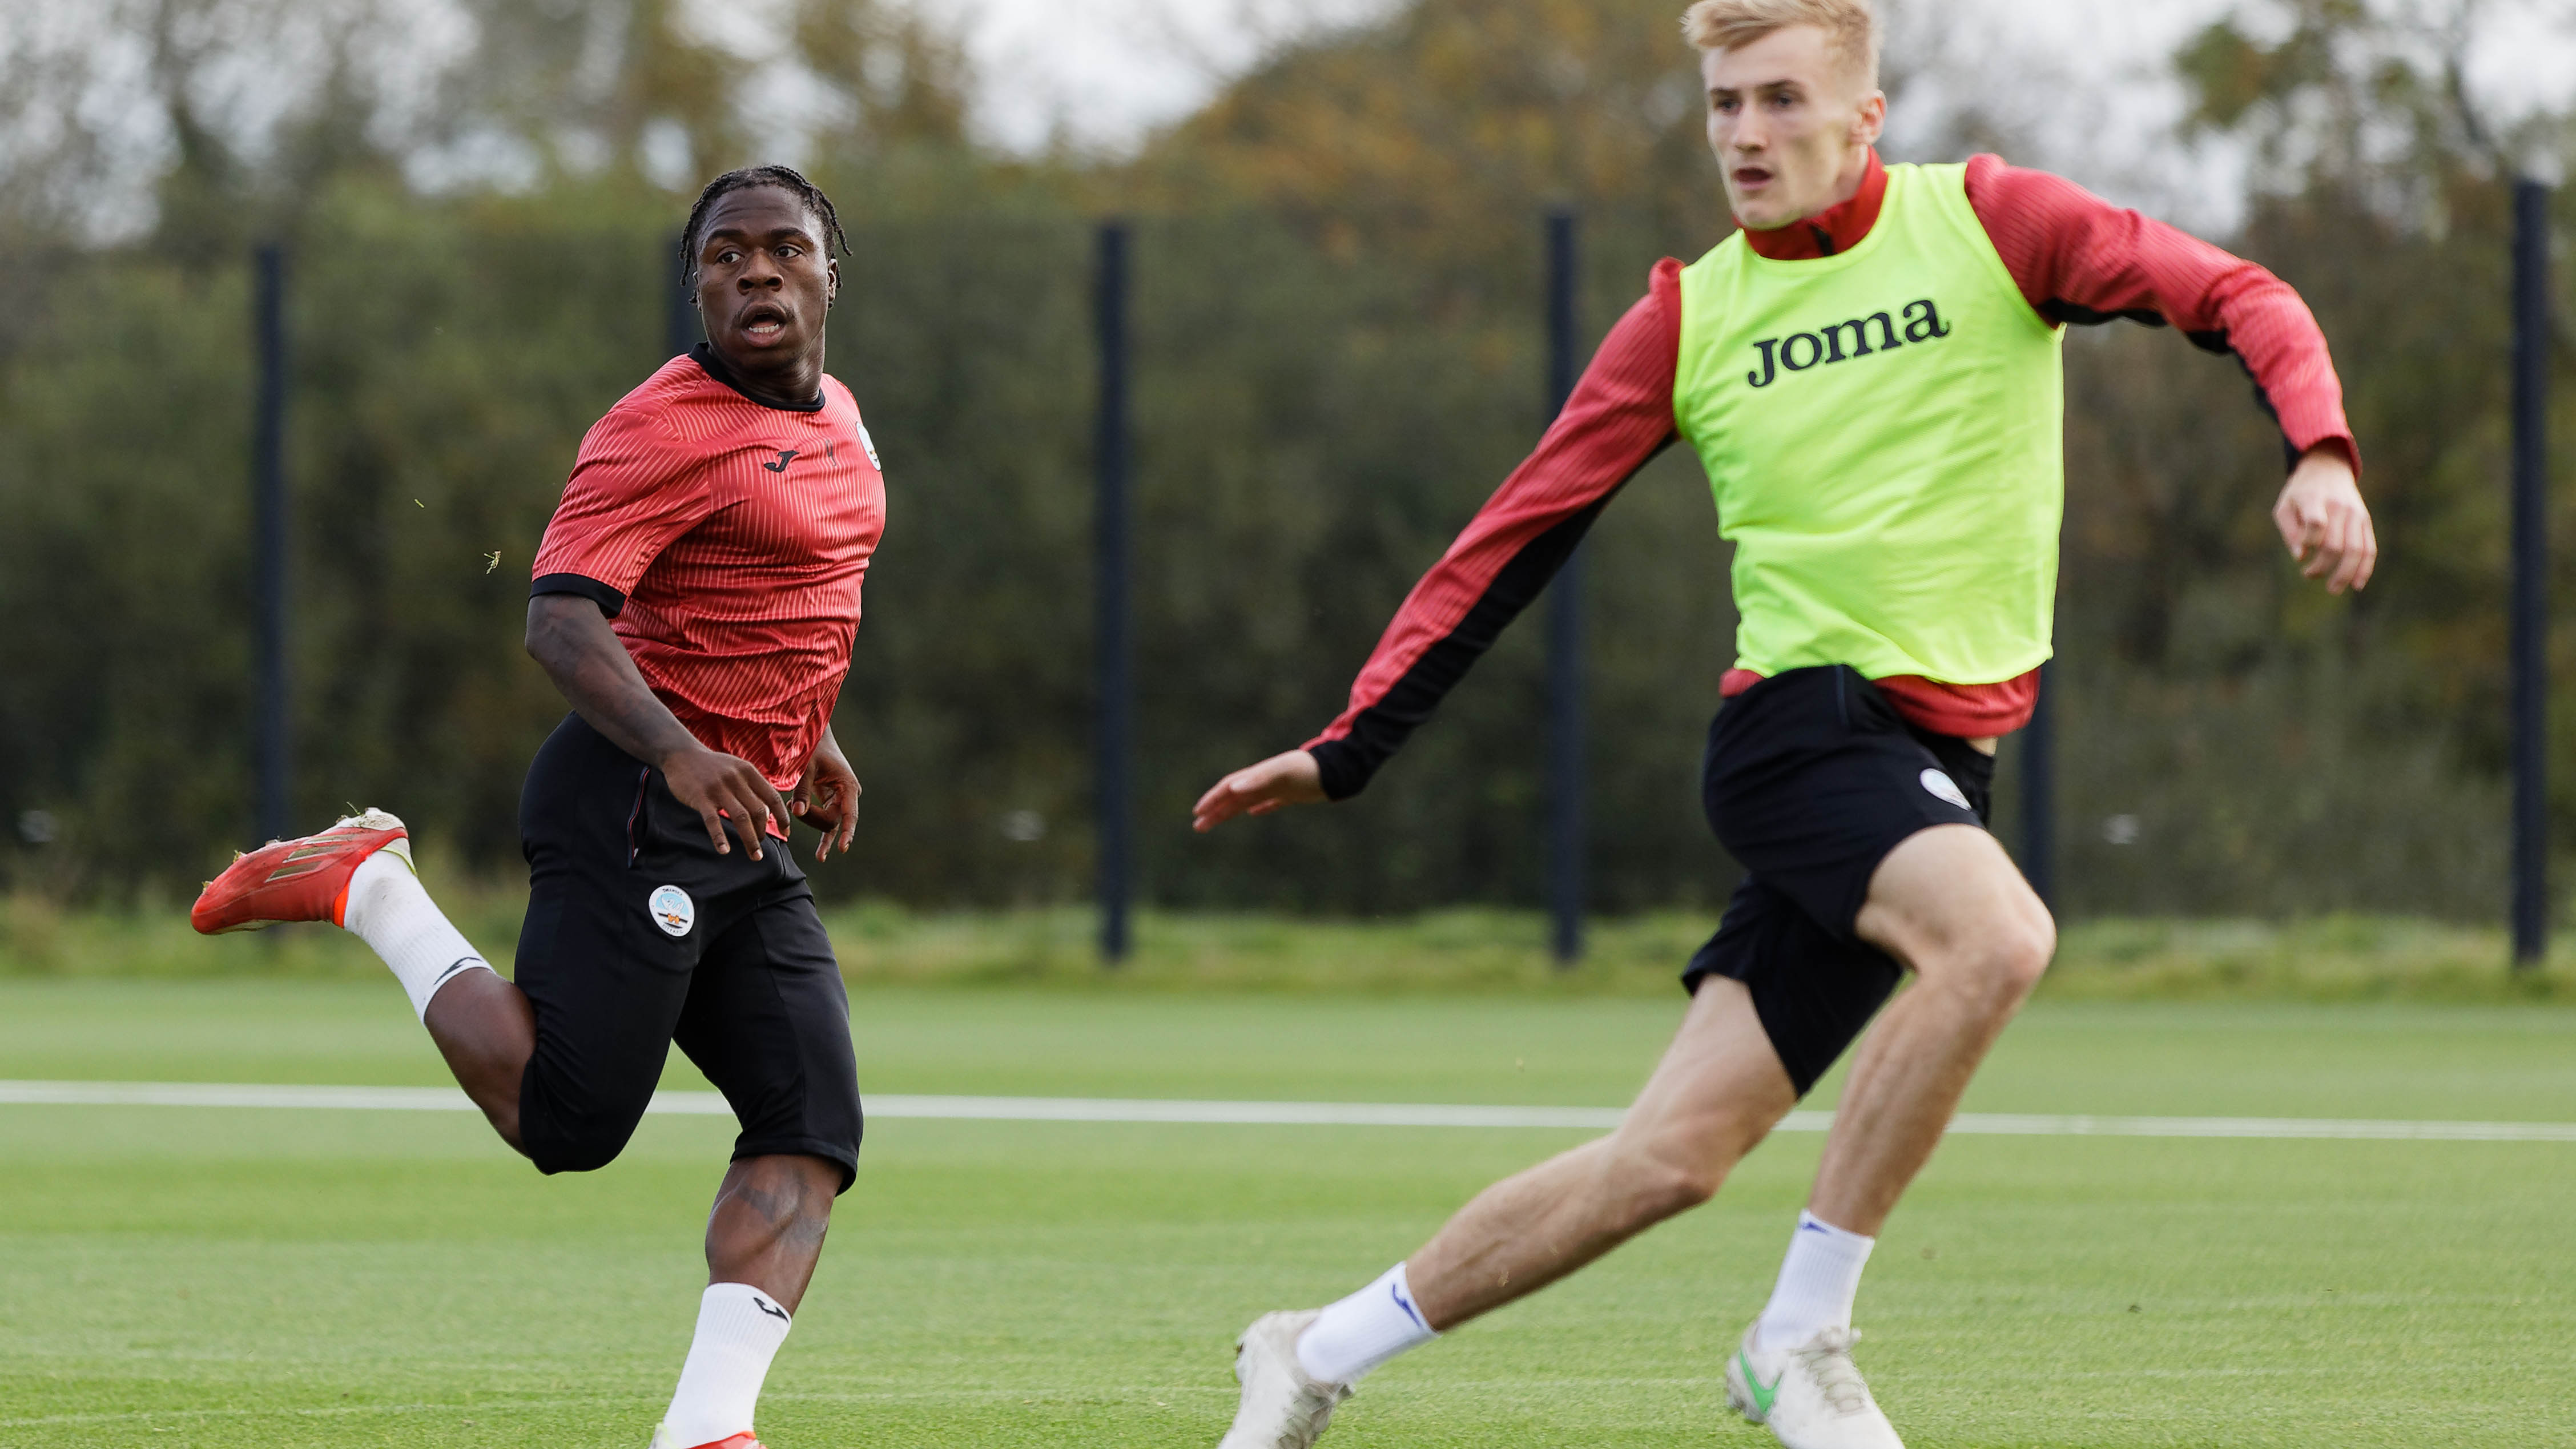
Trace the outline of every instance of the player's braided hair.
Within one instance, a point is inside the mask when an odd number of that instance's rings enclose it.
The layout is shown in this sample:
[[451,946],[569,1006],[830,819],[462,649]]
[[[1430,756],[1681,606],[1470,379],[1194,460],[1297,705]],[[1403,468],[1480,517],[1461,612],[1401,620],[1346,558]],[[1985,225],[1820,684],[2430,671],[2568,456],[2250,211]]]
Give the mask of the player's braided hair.
[[796,169],[776,163],[733,169],[716,177],[705,186],[692,209],[679,246],[688,286],[694,286],[698,275],[701,234],[707,218],[717,200],[732,192],[759,186],[776,186],[793,194],[820,220],[826,258],[849,254],[847,240],[831,200]]

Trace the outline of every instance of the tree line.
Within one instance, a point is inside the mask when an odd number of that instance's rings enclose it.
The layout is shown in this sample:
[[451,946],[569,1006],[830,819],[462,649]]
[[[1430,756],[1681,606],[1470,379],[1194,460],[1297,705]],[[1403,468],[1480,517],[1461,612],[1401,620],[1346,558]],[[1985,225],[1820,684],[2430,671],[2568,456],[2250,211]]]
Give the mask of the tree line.
[[[1361,800],[1196,839],[1186,804],[1217,772],[1302,740],[1330,718],[1396,601],[1544,426],[1540,216],[1565,205],[1583,217],[1583,318],[1595,336],[1638,294],[1656,257],[1698,255],[1727,228],[1668,4],[1631,0],[1417,0],[1380,23],[1287,47],[1131,156],[995,155],[973,139],[963,51],[912,12],[845,0],[797,0],[772,58],[809,82],[794,154],[838,201],[851,238],[829,365],[858,395],[889,472],[890,519],[838,724],[868,787],[858,848],[817,889],[932,905],[1066,900],[1089,887],[1091,270],[1098,221],[1122,215],[1135,231],[1140,852],[1146,895],[1163,904],[1368,912],[1539,899],[1543,662],[1538,628],[1515,628]],[[0,619],[0,867],[13,887],[81,898],[184,897],[251,829],[248,249],[276,237],[290,252],[297,819],[375,803],[412,819],[427,848],[496,878],[516,869],[516,791],[529,754],[564,706],[518,647],[529,559],[584,427],[665,358],[673,238],[696,179],[778,150],[738,103],[752,66],[655,0],[464,5],[478,27],[434,85],[391,86],[367,7],[140,0],[108,11],[140,55],[167,146],[139,162],[38,115],[60,74],[0,81],[12,144],[0,180]],[[2483,126],[2444,61],[2368,4],[2299,0],[2282,26],[2215,25],[2173,60],[2194,104],[2177,144],[2225,142],[2254,159],[2239,249],[2289,278],[2315,306],[2342,367],[2387,562],[2367,595],[2335,602],[2296,580],[2268,529],[2281,445],[2235,369],[2145,328],[2087,329],[2069,345],[2069,500],[2057,684],[2063,904],[2080,912],[2395,910],[2491,916],[2503,902],[2506,174],[2515,156],[2564,141],[2566,117]],[[1630,483],[1588,542],[1593,878],[1604,909],[1716,905],[1736,874],[1699,819],[1695,770],[1734,624],[1706,484],[1677,451]],[[323,80],[255,131],[220,106],[221,35],[310,28]],[[2015,140],[2008,122],[1957,106],[1910,126],[1900,62],[1891,156],[1944,160]],[[1893,62],[1938,19],[1898,7]],[[2559,771],[2552,819],[2576,825],[2576,771]],[[2016,777],[2008,742],[2001,805],[2009,844]]]

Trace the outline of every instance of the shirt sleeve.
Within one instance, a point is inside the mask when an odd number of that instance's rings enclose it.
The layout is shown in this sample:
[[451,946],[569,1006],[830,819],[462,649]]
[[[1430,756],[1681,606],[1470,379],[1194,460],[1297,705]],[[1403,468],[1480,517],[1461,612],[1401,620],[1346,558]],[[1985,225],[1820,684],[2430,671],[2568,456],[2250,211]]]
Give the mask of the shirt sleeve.
[[1324,791],[1335,801],[1356,795],[1563,565],[1609,498],[1674,437],[1672,399],[1680,330],[1679,263],[1666,259],[1653,270],[1648,291],[1611,330],[1563,409],[1529,457],[1501,485],[1433,568],[1411,590],[1354,683],[1346,710],[1304,748],[1316,757]]
[[2320,444],[2340,446],[2357,471],[2361,463],[2327,344],[2310,310],[2292,288],[2268,270],[2133,210],[2116,207],[2066,179],[1981,155],[1968,162],[1967,198],[2028,303],[2053,322],[2090,326],[2123,317],[2150,325],[2172,325],[2205,350],[2235,355],[2253,379],[2259,402],[2280,426],[2291,461]]
[[714,511],[704,471],[652,413],[621,406],[602,418],[585,436],[565,491],[548,525],[533,564],[531,594],[570,593],[592,598],[611,619],[622,612],[628,593],[663,549]]

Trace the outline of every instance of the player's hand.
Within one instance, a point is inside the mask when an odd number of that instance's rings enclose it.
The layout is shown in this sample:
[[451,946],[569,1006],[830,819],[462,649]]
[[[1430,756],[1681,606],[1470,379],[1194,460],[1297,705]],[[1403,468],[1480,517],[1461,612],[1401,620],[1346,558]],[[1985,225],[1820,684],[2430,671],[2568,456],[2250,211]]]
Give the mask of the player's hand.
[[2308,579],[2325,579],[2329,593],[2363,589],[2375,570],[2378,547],[2369,512],[2360,495],[2352,467],[2340,448],[2330,445],[2313,448],[2302,457],[2281,492],[2272,515],[2286,545]]
[[725,833],[728,826],[739,836],[751,860],[763,859],[762,837],[770,821],[788,817],[788,803],[755,766],[738,757],[695,745],[666,757],[661,766],[668,789],[682,804],[698,812],[719,855],[731,853]]
[[1265,815],[1290,804],[1322,802],[1327,798],[1321,785],[1319,767],[1314,756],[1301,748],[1277,755],[1222,778],[1194,804],[1194,830],[1203,833],[1238,815]]
[[845,853],[854,837],[856,803],[863,790],[835,737],[827,730],[808,764],[790,809],[797,817],[821,830],[822,838],[814,853],[818,864],[836,851]]

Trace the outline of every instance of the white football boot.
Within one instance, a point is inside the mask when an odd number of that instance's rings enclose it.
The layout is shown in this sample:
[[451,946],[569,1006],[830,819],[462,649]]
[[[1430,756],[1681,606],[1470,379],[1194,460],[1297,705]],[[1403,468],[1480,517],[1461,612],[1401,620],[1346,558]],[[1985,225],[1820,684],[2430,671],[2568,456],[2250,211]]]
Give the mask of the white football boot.
[[1786,1449],[1902,1449],[1901,1441],[1870,1393],[1850,1356],[1859,1335],[1854,1329],[1829,1327],[1819,1331],[1799,1347],[1765,1353],[1756,1348],[1756,1329],[1749,1329],[1726,1373],[1729,1403],[1752,1422],[1768,1425]]
[[1238,1414],[1217,1449],[1310,1449],[1325,1429],[1336,1406],[1352,1394],[1350,1385],[1321,1383],[1308,1376],[1297,1358],[1296,1345],[1301,1333],[1321,1315],[1318,1309],[1295,1312],[1273,1312],[1256,1319],[1238,1339],[1235,1373],[1242,1387]]

